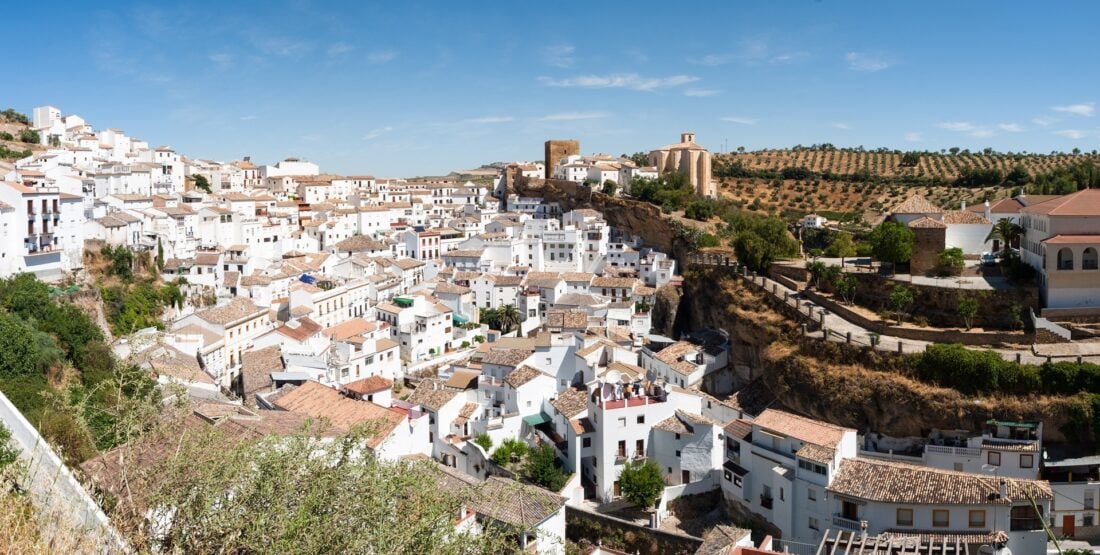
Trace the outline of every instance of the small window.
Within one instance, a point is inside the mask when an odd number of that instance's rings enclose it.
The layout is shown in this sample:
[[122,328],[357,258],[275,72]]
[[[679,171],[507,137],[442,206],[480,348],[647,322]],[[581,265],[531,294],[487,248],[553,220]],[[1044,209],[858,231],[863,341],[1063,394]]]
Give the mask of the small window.
[[932,527],[945,528],[950,526],[950,514],[948,510],[933,510]]
[[742,477],[737,475],[735,475],[733,481],[734,485],[739,487],[742,486]]
[[968,525],[972,528],[983,528],[986,524],[986,514],[984,510],[970,510],[968,513]]
[[591,438],[589,437],[584,437],[586,438],[582,438],[582,447],[586,448],[591,447]]
[[636,419],[637,424],[644,424],[645,422],[645,416],[643,415],[638,415]]
[[814,517],[809,517],[808,520],[808,526],[811,530],[815,530],[815,531],[819,530],[819,524],[818,520]]
[[624,418],[619,418],[618,417],[617,422],[618,427],[623,428],[627,427],[626,426],[626,419]]
[[1001,466],[1001,453],[992,451],[988,453],[987,460],[988,464],[995,466]]
[[1034,455],[1030,454],[1020,454],[1020,468],[1034,468]]
[[899,508],[896,511],[896,526],[913,526],[913,509]]
[[810,501],[816,501],[817,497],[816,496],[816,490],[813,488],[807,488],[807,496]]
[[676,452],[675,450],[675,455],[677,458],[681,457],[681,451],[677,450]]

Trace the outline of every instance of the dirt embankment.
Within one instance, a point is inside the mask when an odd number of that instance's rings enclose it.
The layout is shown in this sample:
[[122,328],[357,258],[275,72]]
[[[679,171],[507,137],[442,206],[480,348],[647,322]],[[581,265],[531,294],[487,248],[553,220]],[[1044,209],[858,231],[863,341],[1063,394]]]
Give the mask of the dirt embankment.
[[[776,406],[863,431],[873,431],[897,437],[926,435],[932,428],[978,430],[987,419],[1042,419],[1046,441],[1095,443],[1095,434],[1089,427],[1093,414],[1087,396],[967,397],[955,390],[937,387],[911,378],[912,357],[874,352],[802,338],[797,324],[776,312],[760,294],[719,270],[695,270],[686,274],[683,293],[676,311],[677,331],[707,327],[726,329],[732,340],[732,365],[748,368],[735,378],[742,387],[757,379],[752,389],[772,398],[751,402],[756,406]],[[660,298],[654,312],[665,309]]]

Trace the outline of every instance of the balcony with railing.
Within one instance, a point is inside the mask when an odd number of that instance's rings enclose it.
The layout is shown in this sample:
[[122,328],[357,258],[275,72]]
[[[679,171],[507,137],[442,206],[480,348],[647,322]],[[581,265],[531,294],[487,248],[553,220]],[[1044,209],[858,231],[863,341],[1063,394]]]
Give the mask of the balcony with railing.
[[851,532],[862,532],[862,525],[860,521],[847,518],[839,514],[834,514],[832,519],[833,523],[833,526]]

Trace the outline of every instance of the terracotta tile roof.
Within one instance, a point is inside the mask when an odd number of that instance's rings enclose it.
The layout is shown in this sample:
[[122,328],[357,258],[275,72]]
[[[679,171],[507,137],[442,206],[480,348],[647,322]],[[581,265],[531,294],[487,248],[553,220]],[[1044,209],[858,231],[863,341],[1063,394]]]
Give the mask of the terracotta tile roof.
[[519,365],[531,355],[531,351],[524,349],[496,349],[489,352],[482,360],[482,364],[490,364],[508,367],[515,367]]
[[542,371],[530,366],[525,365],[519,367],[512,371],[504,378],[504,382],[514,389],[518,388],[540,376],[545,375]]
[[242,366],[241,373],[243,396],[248,403],[255,393],[271,389],[273,382],[270,376],[270,372],[281,372],[285,369],[281,354],[281,348],[278,344],[261,349],[248,351],[241,354],[241,362]]
[[834,461],[835,457],[835,449],[810,443],[806,443],[803,447],[796,452],[796,456],[802,458],[824,464],[828,464]]
[[908,227],[913,228],[923,228],[946,229],[948,225],[944,223],[926,216],[912,221],[907,224]]
[[[841,462],[839,469],[828,490],[834,493],[854,498],[890,504],[941,504],[964,505],[1005,504],[1028,500],[1028,495],[1036,499],[1051,499],[1053,495],[1048,482],[1039,480],[1023,480],[951,471],[870,459],[848,458]],[[998,498],[999,480],[1005,480],[1007,487],[1007,498]]]
[[751,434],[752,428],[752,421],[745,419],[736,419],[731,421],[723,428],[727,436],[738,439],[745,439]]
[[476,512],[494,520],[515,526],[525,531],[534,527],[562,509],[566,498],[536,486],[528,485],[513,480],[492,476],[476,489],[473,506]]
[[479,406],[477,403],[467,403],[460,409],[458,414],[454,421],[456,424],[461,425],[466,423],[475,412]]
[[[486,274],[484,277],[491,283],[498,287],[513,286],[518,286],[522,284],[523,278],[520,276],[491,274]],[[459,279],[458,274],[455,279]]]
[[355,235],[336,243],[334,247],[337,252],[364,252],[387,251],[389,250],[386,245],[369,237],[361,235]]
[[1085,189],[1074,193],[1036,204],[1029,205],[1021,210],[1022,213],[1055,216],[1100,216],[1100,189]]
[[368,321],[362,318],[352,318],[337,325],[324,329],[324,335],[335,341],[342,341],[348,338],[377,330],[378,328],[378,323]]
[[393,388],[393,382],[385,377],[375,375],[369,377],[347,383],[342,387],[346,390],[359,395],[365,395],[381,391],[389,390]]
[[135,362],[148,365],[159,375],[172,377],[183,381],[208,384],[214,384],[213,378],[200,367],[196,358],[192,355],[188,355],[168,345],[158,345],[135,356]]
[[286,323],[276,329],[277,332],[296,341],[300,342],[307,339],[322,330],[322,326],[306,316],[297,320]]
[[890,212],[894,214],[939,214],[944,211],[929,201],[921,195],[914,195],[892,208]]
[[408,398],[408,402],[432,410],[437,411],[449,402],[456,396],[458,392],[452,389],[447,388],[438,380],[429,378],[422,380],[416,387],[412,395]]
[[445,384],[445,387],[465,390],[476,386],[477,378],[481,375],[481,371],[470,369],[456,369],[452,375]]
[[472,258],[481,258],[484,253],[484,249],[467,249],[463,250],[452,250],[442,254],[443,257]]
[[767,409],[753,420],[753,424],[767,430],[798,439],[805,442],[835,448],[849,429],[811,419],[775,409]]
[[588,328],[588,314],[583,310],[576,311],[570,310],[549,310],[545,325],[551,328],[558,328],[576,330],[584,330]]
[[372,433],[366,444],[371,448],[377,448],[406,417],[400,413],[369,402],[355,400],[344,396],[334,389],[312,381],[308,381],[279,396],[275,403],[278,408],[292,412],[298,412],[318,418],[323,418],[339,426],[347,428],[364,423],[375,423],[378,429],[371,429]]
[[467,287],[446,282],[442,282],[435,285],[434,292],[437,293],[454,294],[463,295],[471,292],[472,290]]
[[1094,235],[1063,235],[1059,234],[1041,241],[1043,243],[1049,245],[1064,245],[1087,244],[1095,244],[1100,243],[1100,234]]
[[599,276],[592,279],[591,287],[610,288],[623,288],[632,289],[637,281],[635,278],[619,277],[613,277]]
[[943,222],[946,224],[990,224],[991,222],[982,215],[966,210],[956,210],[954,211],[949,211],[944,214]]
[[581,418],[576,418],[569,420],[570,424],[576,435],[581,435],[595,432],[596,430],[594,425],[588,417]]
[[565,418],[570,419],[587,410],[587,393],[583,390],[570,387],[565,389],[558,393],[557,397],[548,402]]
[[265,309],[260,308],[253,304],[251,300],[241,297],[234,297],[227,305],[209,308],[195,313],[195,315],[201,319],[216,325],[224,325],[264,312]]

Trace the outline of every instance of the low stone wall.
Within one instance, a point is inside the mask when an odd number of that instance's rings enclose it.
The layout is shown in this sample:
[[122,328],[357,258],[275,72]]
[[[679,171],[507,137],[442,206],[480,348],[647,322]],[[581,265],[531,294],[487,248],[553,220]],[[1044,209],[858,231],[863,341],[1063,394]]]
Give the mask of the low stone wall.
[[1035,338],[1033,334],[1024,332],[967,332],[960,330],[922,329],[888,325],[879,320],[873,320],[823,295],[816,291],[808,290],[804,292],[808,298],[819,305],[826,308],[846,320],[868,330],[882,335],[912,340],[940,343],[955,343],[975,346],[1005,344],[1032,344]]
[[985,328],[1004,328],[1013,310],[1020,310],[1016,315],[1022,323],[1026,318],[1024,314],[1028,308],[1038,309],[1039,303],[1038,289],[1034,287],[1023,287],[997,291],[962,289],[955,287],[942,287],[898,281],[882,275],[865,273],[845,273],[859,281],[855,294],[857,304],[877,312],[890,309],[890,295],[896,285],[904,285],[914,291],[914,306],[920,307],[919,315],[927,319],[929,324],[939,327],[964,327],[964,322],[957,311],[959,300],[968,297],[979,297],[979,313],[974,317],[973,326]]
[[640,526],[631,522],[610,516],[566,505],[566,534],[568,539],[575,542],[585,540],[594,545],[602,544],[625,552],[649,555],[667,554],[680,555],[694,554],[702,544],[701,539],[686,535]]
[[4,394],[0,392],[0,420],[11,432],[13,445],[19,451],[21,460],[26,466],[26,473],[20,485],[45,520],[64,520],[67,525],[59,527],[47,527],[41,531],[48,538],[55,532],[68,532],[82,530],[101,553],[129,552],[129,547],[99,506],[55,453],[48,443],[9,400]]
[[789,281],[808,282],[809,278],[809,273],[805,268],[783,263],[773,263],[768,269],[769,277],[787,285],[780,277],[785,278]]
[[1040,316],[1053,321],[1077,323],[1100,323],[1100,308],[1045,308],[1040,311]]

